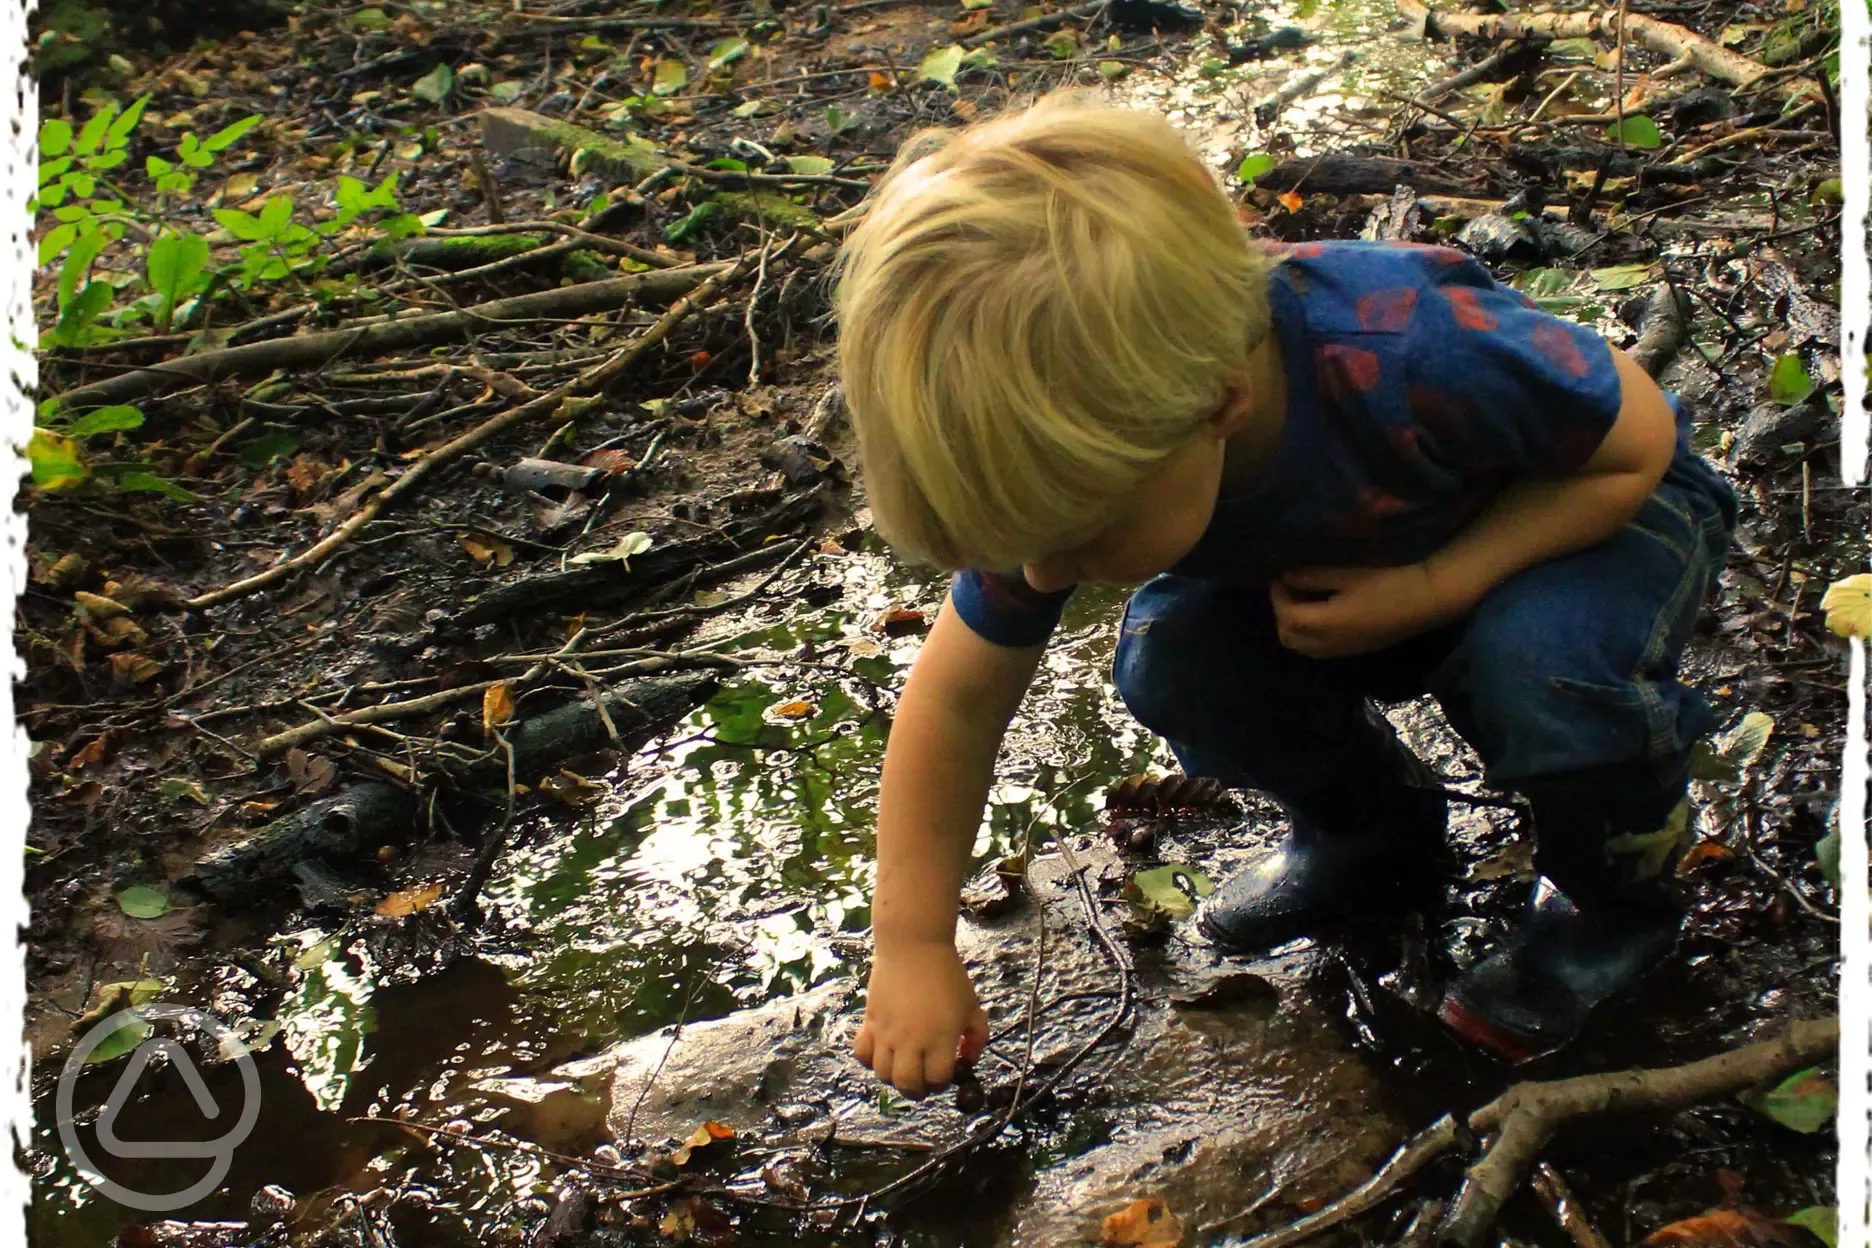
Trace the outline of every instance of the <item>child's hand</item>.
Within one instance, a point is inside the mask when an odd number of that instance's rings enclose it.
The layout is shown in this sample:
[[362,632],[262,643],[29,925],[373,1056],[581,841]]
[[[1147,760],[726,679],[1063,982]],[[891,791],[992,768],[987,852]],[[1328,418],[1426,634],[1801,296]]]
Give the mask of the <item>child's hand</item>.
[[918,1097],[946,1086],[953,1076],[958,1055],[970,1063],[978,1056],[988,1037],[987,1020],[953,944],[944,940],[879,946],[870,977],[865,1020],[853,1044],[856,1057],[905,1096]]
[[1398,567],[1296,570],[1282,575],[1270,588],[1279,639],[1285,647],[1312,658],[1345,657],[1382,649],[1455,618],[1458,613],[1443,601],[1423,564]]

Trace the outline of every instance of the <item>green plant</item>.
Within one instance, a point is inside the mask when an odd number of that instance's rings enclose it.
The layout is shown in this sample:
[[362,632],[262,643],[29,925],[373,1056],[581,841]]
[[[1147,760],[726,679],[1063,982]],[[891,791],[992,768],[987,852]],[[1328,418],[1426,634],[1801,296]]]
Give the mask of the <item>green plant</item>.
[[180,501],[195,501],[197,496],[151,471],[152,465],[142,460],[95,464],[87,460],[82,445],[91,438],[137,429],[145,423],[141,410],[131,405],[113,405],[89,411],[70,419],[58,411],[58,399],[50,398],[39,404],[37,421],[26,450],[34,485],[47,491],[67,490],[91,482],[116,491],[158,493]]

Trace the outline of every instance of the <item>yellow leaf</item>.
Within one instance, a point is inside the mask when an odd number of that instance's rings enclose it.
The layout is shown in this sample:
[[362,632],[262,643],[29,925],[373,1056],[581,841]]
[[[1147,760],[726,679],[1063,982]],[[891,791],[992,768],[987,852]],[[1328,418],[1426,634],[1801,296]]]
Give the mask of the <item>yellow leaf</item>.
[[1115,1248],[1177,1248],[1183,1237],[1181,1223],[1162,1200],[1137,1200],[1122,1210],[1106,1217],[1102,1225],[1100,1243]]
[[1821,606],[1826,613],[1827,627],[1836,634],[1847,638],[1872,636],[1872,574],[1863,573],[1841,579],[1829,587],[1822,599]]
[[511,545],[503,539],[486,535],[463,533],[459,539],[463,547],[477,563],[486,564],[491,561],[495,566],[504,568],[512,562],[514,553]]
[[128,609],[120,603],[108,597],[85,591],[76,591],[74,597],[77,603],[82,606],[91,618],[97,620],[106,620],[125,615]]
[[125,685],[146,683],[164,670],[166,664],[137,653],[120,652],[110,655],[110,664],[113,670],[113,676],[118,683]]
[[389,917],[405,917],[427,908],[441,897],[443,886],[440,881],[391,893],[380,901],[374,909],[378,915]]
[[774,718],[793,720],[808,718],[815,712],[816,706],[809,700],[794,700],[771,707],[771,714]]
[[539,790],[568,805],[577,806],[586,805],[596,801],[604,790],[601,786],[570,770],[562,768],[557,776],[543,776],[538,785]]
[[1297,213],[1303,205],[1303,199],[1297,192],[1289,191],[1280,194],[1277,199],[1281,206],[1291,213]]
[[485,691],[483,701],[483,718],[484,732],[491,736],[494,730],[512,718],[515,708],[507,683],[503,681],[491,686]]

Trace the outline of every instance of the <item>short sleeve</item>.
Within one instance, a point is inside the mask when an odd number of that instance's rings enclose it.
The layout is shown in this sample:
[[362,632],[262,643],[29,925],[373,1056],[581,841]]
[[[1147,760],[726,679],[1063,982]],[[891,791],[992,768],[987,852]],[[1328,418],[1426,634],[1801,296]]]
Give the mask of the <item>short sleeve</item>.
[[975,634],[994,644],[1014,648],[1030,647],[1044,643],[1057,627],[1071,589],[1044,594],[1034,590],[1021,578],[977,570],[964,570],[953,578],[950,591],[952,607]]
[[1408,405],[1424,451],[1463,475],[1500,474],[1529,477],[1557,477],[1573,473],[1589,460],[1618,419],[1622,388],[1609,345],[1593,331],[1544,312],[1519,293],[1497,283],[1482,265],[1466,258],[1439,270],[1417,299],[1407,345]]

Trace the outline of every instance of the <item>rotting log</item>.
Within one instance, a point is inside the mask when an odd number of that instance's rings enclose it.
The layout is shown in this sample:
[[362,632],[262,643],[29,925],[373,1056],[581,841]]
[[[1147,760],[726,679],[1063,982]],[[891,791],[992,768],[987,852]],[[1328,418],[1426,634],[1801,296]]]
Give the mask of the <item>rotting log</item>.
[[[223,905],[242,906],[261,901],[293,882],[297,865],[310,861],[339,866],[382,845],[407,842],[419,807],[415,793],[378,781],[363,781],[267,824],[244,839],[201,858],[182,880]],[[639,736],[692,710],[712,693],[719,679],[711,672],[689,672],[628,680],[602,692],[604,714],[589,695],[583,695],[504,730],[513,751],[515,776],[530,784],[565,760],[604,745],[610,740],[606,717],[621,736]],[[458,780],[505,785],[507,753],[496,748],[470,765],[447,769]]]
[[586,127],[526,110],[506,107],[495,107],[482,110],[478,116],[483,143],[490,153],[501,156],[514,156],[532,152],[548,155],[584,152],[585,169],[619,181],[637,182],[671,165],[670,159],[641,137],[614,138]]
[[405,840],[417,805],[410,792],[388,784],[369,782],[356,784],[261,827],[250,836],[200,859],[183,880],[224,905],[244,905],[261,899],[291,879],[296,863],[312,859],[337,860],[352,858],[371,847]]
[[61,410],[73,413],[103,405],[132,402],[179,387],[214,383],[222,378],[284,370],[311,370],[345,357],[364,359],[441,343],[470,341],[502,322],[545,318],[569,320],[622,307],[637,298],[664,300],[679,297],[728,265],[717,263],[643,272],[485,302],[455,311],[415,316],[372,318],[333,330],[307,333],[168,360],[62,393]]
[[[1395,0],[1399,13],[1422,29],[1426,37],[1437,38],[1460,32],[1495,41],[1544,37],[1553,39],[1586,38],[1617,42],[1619,31],[1619,10],[1525,13],[1457,14],[1431,10],[1419,0]],[[1772,72],[1769,67],[1737,53],[1682,26],[1630,11],[1625,14],[1626,36],[1651,51],[1677,59],[1685,59],[1709,77],[1743,88]],[[1805,94],[1818,89],[1810,79],[1790,79],[1778,88],[1786,95]]]
[[1436,173],[1432,164],[1390,158],[1331,153],[1319,156],[1289,159],[1255,178],[1256,187],[1280,192],[1291,190],[1321,194],[1390,194],[1400,184],[1421,192],[1460,194],[1469,188]]

